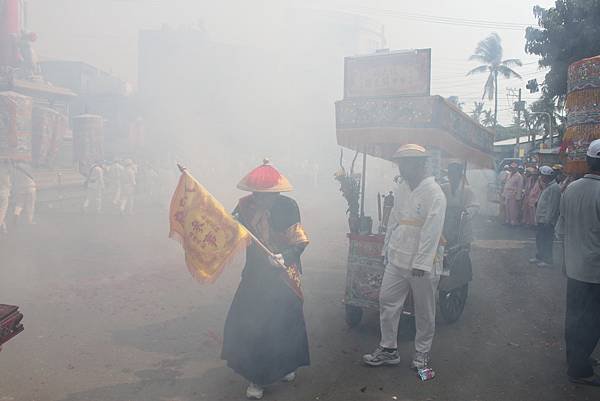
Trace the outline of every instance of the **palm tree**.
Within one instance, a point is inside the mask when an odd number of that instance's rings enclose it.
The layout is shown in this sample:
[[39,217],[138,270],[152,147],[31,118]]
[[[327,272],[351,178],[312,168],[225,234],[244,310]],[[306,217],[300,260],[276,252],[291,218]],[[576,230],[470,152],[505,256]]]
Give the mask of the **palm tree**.
[[486,38],[478,43],[474,53],[468,60],[481,62],[483,64],[473,69],[467,73],[467,76],[479,73],[489,73],[488,78],[485,84],[482,99],[487,95],[489,100],[494,100],[494,126],[497,126],[498,97],[498,75],[508,78],[515,77],[521,79],[521,76],[510,67],[515,66],[522,66],[522,62],[518,59],[510,59],[502,60],[503,54],[501,39],[498,34],[492,33]]
[[[558,143],[562,142],[562,138],[565,128],[566,118],[561,115],[562,111],[564,108],[564,104],[560,102],[557,103],[554,99],[548,96],[544,93],[542,97],[531,104],[529,108],[531,110],[526,110],[528,119],[532,127],[538,129],[543,127],[544,134],[542,140],[543,143],[549,136],[550,132],[559,136]],[[548,113],[551,117],[549,122],[547,114],[541,114],[540,112]],[[550,143],[554,142],[552,137]],[[552,125],[550,130],[549,123]]]
[[474,102],[474,107],[472,111],[471,112],[471,117],[476,121],[481,124],[481,117],[484,112],[484,103],[482,102]]
[[484,110],[482,114],[483,114],[483,118],[481,124],[486,127],[493,127],[496,123],[493,115],[491,111],[492,110]]

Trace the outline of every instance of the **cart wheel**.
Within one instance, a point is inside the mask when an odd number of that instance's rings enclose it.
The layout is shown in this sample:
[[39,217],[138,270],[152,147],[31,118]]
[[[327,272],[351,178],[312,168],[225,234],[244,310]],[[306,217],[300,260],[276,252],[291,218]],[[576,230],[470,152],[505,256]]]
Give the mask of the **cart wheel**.
[[346,322],[350,328],[357,326],[360,322],[362,318],[363,312],[362,308],[351,305],[346,305],[345,308],[345,312]]
[[439,297],[439,304],[441,315],[447,323],[452,323],[459,319],[464,309],[468,295],[468,283],[460,287],[447,291],[440,290]]

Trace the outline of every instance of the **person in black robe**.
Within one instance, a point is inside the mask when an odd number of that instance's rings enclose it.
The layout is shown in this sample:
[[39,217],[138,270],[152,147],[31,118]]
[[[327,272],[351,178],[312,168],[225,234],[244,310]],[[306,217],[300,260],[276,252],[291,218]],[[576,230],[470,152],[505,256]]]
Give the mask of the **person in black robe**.
[[301,266],[300,257],[309,241],[301,225],[298,205],[294,200],[279,193],[291,190],[289,182],[270,164],[266,163],[253,171],[241,181],[237,188],[252,191],[252,195],[241,199],[233,214],[275,255],[269,255],[253,242],[248,248],[242,278],[226,319],[222,355],[228,366],[250,382],[247,392],[248,399],[262,399],[264,387],[278,381],[293,381],[297,368],[310,365],[308,341],[303,311],[303,298],[300,283]]

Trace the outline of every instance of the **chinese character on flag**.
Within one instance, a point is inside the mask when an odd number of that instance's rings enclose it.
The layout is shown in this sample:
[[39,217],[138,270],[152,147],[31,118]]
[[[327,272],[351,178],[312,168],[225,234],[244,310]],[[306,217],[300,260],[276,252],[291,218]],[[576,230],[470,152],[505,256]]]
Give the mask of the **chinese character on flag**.
[[247,230],[233,218],[215,198],[196,180],[184,169],[171,201],[170,212],[170,237],[180,242],[184,250],[186,263],[191,274],[199,281],[203,283],[209,283],[214,282],[233,257],[248,246],[251,239]]

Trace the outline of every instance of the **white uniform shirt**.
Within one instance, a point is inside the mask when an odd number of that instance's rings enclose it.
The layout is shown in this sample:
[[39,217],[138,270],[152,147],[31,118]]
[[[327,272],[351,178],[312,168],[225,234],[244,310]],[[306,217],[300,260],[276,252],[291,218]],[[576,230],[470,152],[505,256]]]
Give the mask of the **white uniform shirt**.
[[96,164],[90,171],[87,183],[88,188],[93,189],[104,189],[104,172],[103,168]]
[[552,181],[541,193],[540,197],[537,203],[536,214],[535,219],[537,224],[548,224],[555,225],[559,217],[560,209],[559,211],[561,196],[561,192],[559,184],[555,181]]
[[407,270],[418,269],[440,276],[443,272],[443,259],[444,249],[441,240],[446,208],[446,199],[442,190],[433,177],[427,177],[413,190],[405,183],[399,184],[395,193],[395,203],[391,213],[383,251],[388,260],[393,265]]
[[134,165],[130,165],[126,167],[121,175],[121,185],[123,189],[127,190],[131,190],[137,185],[136,179],[137,169]]
[[8,162],[4,161],[0,161],[0,196],[9,196],[11,188],[11,170],[12,172],[11,166]]
[[122,174],[124,174],[124,168],[121,164],[117,163],[113,163],[109,168],[107,174],[107,180],[108,180],[114,185],[118,187],[120,184]]

